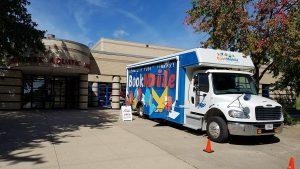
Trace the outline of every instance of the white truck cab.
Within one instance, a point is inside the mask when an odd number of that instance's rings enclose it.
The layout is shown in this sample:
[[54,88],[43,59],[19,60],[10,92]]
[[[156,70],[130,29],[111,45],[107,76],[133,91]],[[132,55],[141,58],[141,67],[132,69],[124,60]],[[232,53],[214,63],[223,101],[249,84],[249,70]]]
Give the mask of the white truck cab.
[[[202,130],[206,129],[209,136],[212,140],[220,142],[225,141],[229,134],[234,135],[252,136],[257,135],[272,135],[276,133],[280,133],[282,129],[282,125],[283,117],[280,104],[270,99],[258,95],[255,82],[252,77],[253,74],[248,72],[219,69],[205,69],[203,70],[195,71],[189,87],[189,101],[190,112],[186,114],[188,118],[191,117],[204,116],[205,123],[201,126]],[[223,131],[222,127],[228,129],[228,133]]]
[[142,116],[146,115],[150,118],[158,118],[173,122],[197,130],[206,130],[209,137],[212,141],[219,142],[225,142],[229,135],[256,136],[267,135],[273,135],[282,132],[283,124],[283,115],[281,105],[271,99],[260,96],[257,91],[255,82],[252,77],[253,63],[250,57],[238,52],[225,51],[219,50],[197,48],[178,53],[133,64],[127,66],[127,100],[138,113]]

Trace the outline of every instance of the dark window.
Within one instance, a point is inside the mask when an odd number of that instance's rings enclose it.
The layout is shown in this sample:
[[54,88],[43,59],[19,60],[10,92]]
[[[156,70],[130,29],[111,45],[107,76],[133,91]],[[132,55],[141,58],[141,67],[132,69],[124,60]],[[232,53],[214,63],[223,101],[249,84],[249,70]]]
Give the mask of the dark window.
[[247,74],[229,73],[213,73],[212,77],[213,79],[214,94],[241,94],[245,93],[250,94],[254,94],[254,96],[257,92],[256,93],[255,83],[251,76]]
[[98,83],[98,94],[99,106],[102,107],[110,107],[111,95],[112,87],[112,83]]
[[194,88],[195,86],[194,90],[202,91],[203,92],[207,92],[209,91],[209,87],[208,74],[204,73],[198,73],[200,74],[196,74],[194,77]]
[[120,101],[122,105],[125,101],[126,97],[126,83],[121,83],[120,94]]
[[266,98],[270,97],[270,91],[269,93],[270,88],[269,90],[270,87],[270,84],[262,84],[262,96],[264,97],[268,97]]
[[48,109],[55,108],[78,108],[79,92],[79,77],[64,77],[42,76],[28,75],[24,75],[23,86],[23,108],[44,108]]

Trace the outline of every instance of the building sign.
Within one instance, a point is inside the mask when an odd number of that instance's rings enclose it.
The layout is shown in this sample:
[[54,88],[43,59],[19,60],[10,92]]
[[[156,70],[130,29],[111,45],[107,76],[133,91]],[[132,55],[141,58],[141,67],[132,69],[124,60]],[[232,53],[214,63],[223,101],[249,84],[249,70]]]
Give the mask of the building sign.
[[83,66],[85,68],[90,70],[90,64],[88,64],[84,62],[79,61],[74,59],[66,59],[58,57],[51,57],[50,59],[50,63],[57,65],[62,65],[77,66]]
[[20,61],[15,58],[14,59],[10,61],[10,65],[18,65],[18,63],[24,64],[45,64],[49,63],[54,65],[65,66],[75,66],[82,67],[86,69],[90,70],[90,64],[88,63],[83,62],[79,60],[73,59],[66,59],[61,57],[55,56],[52,56],[48,57],[25,57]]

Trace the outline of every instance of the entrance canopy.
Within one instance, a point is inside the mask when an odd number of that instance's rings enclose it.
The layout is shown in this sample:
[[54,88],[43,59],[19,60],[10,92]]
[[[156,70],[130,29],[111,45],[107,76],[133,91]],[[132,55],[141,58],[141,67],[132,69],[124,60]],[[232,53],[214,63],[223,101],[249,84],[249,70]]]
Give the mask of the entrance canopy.
[[91,54],[89,48],[82,44],[72,41],[52,38],[50,39],[44,39],[43,42],[45,45],[47,52],[46,56],[25,57],[22,62],[17,61],[12,61],[11,67],[13,67],[16,69],[22,70],[23,73],[30,74],[49,74],[58,75],[81,74],[88,74],[90,69],[90,58]]

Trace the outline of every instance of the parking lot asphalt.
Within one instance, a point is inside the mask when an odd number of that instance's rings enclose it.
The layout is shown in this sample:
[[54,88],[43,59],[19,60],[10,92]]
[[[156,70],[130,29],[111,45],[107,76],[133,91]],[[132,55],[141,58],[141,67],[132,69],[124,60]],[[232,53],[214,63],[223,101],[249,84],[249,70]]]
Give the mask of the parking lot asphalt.
[[80,169],[95,168],[181,168],[263,168],[282,169],[288,167],[289,159],[292,155],[296,159],[295,163],[296,169],[300,164],[300,125],[291,126],[285,127],[284,132],[276,137],[270,143],[256,137],[234,137],[227,143],[222,144],[212,143],[213,153],[209,154],[202,151],[205,147],[207,140],[205,133],[198,131],[190,130],[174,124],[144,119],[134,116],[133,122],[121,122],[119,115],[119,111],[109,110],[31,110],[29,111],[4,111],[0,112],[0,168],[16,169],[37,168],[49,169],[56,168],[76,168]]

